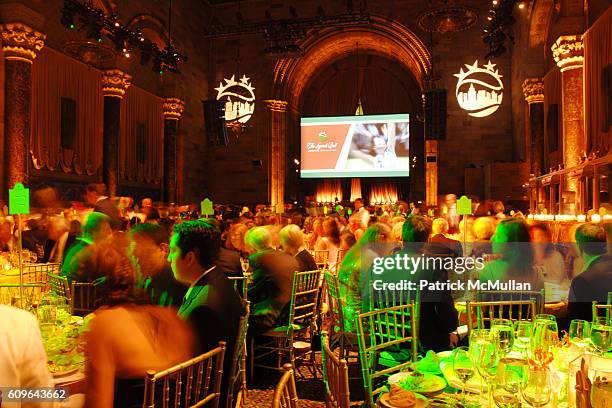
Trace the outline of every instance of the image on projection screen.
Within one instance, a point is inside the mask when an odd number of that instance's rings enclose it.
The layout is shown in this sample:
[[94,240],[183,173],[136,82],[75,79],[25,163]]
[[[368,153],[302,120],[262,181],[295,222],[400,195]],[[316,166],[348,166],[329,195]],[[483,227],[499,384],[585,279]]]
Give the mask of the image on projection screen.
[[342,177],[409,177],[410,162],[409,149],[409,114],[395,114],[391,115],[301,118],[301,178]]

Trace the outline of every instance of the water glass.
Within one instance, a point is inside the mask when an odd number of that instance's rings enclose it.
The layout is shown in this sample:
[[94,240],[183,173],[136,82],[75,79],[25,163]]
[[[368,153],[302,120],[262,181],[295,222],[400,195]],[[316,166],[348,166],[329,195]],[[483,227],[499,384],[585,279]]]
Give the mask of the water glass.
[[506,354],[510,352],[514,344],[514,326],[512,320],[506,319],[498,318],[500,319],[492,319],[491,324],[491,333],[496,337],[500,351],[502,351]]
[[515,337],[514,346],[516,347],[523,357],[527,357],[528,351],[530,349],[531,339],[533,331],[533,323],[529,321],[517,321],[515,327]]
[[541,319],[540,320],[536,319],[534,323],[531,341],[531,357],[534,359],[538,359],[538,353],[536,351],[540,350],[542,356],[543,355],[551,352],[558,339],[557,332],[552,326],[550,321]]
[[570,339],[572,343],[581,348],[585,347],[589,344],[590,334],[590,323],[584,320],[575,319],[571,321],[568,334]]
[[541,369],[529,369],[527,370],[522,382],[521,389],[522,396],[529,405],[535,407],[542,407],[549,403],[551,398],[552,388],[548,369],[543,368]]
[[496,382],[493,388],[493,399],[496,405],[500,408],[519,408],[521,404],[520,392],[522,379],[524,377],[526,368],[526,361],[521,359],[513,358],[502,358],[499,363],[497,373]]
[[591,325],[590,342],[591,344],[600,355],[602,355],[607,352],[612,348],[612,327],[609,320],[605,317],[599,317],[595,316]]

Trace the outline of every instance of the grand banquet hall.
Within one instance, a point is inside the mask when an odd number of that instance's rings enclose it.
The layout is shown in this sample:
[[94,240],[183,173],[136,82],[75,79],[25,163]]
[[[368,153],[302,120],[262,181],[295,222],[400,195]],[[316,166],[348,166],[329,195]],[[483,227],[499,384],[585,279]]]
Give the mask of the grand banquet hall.
[[8,0],[0,2],[0,349],[0,407],[111,408],[159,407],[272,408],[555,407],[612,408],[612,0],[368,0]]

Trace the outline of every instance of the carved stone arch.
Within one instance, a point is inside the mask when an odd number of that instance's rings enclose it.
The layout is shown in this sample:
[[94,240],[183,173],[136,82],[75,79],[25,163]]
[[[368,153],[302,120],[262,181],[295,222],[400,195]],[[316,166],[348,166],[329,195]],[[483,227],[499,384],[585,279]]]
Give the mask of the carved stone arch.
[[427,48],[421,39],[409,29],[400,23],[384,17],[371,16],[371,24],[346,27],[340,30],[336,29],[324,29],[306,38],[301,45],[305,54],[299,59],[281,59],[277,61],[274,71],[274,98],[287,101],[294,108],[300,109],[302,92],[311,79],[323,68],[341,56],[354,52],[358,42],[359,50],[383,56],[397,62],[407,69],[415,78],[422,90],[424,79],[429,76],[431,68],[431,56]]
[[536,0],[533,6],[530,20],[529,35],[529,46],[530,50],[534,50],[539,53],[540,57],[546,60],[546,56],[549,52],[548,41],[549,31],[554,9],[555,0]]
[[140,30],[145,38],[157,45],[160,49],[164,49],[168,43],[169,35],[164,22],[155,16],[148,14],[143,14],[133,17],[128,24],[128,28],[135,30]]

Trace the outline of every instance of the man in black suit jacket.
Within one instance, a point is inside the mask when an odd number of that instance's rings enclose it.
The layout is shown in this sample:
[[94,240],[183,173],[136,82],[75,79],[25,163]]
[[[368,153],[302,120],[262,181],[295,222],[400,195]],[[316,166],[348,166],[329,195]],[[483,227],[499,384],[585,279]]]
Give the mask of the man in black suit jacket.
[[224,380],[221,390],[226,390],[235,345],[237,338],[240,317],[245,314],[242,303],[232,284],[215,265],[220,246],[220,234],[216,226],[207,220],[185,221],[176,225],[171,238],[168,259],[175,277],[178,281],[189,287],[183,303],[178,311],[178,315],[189,322],[192,326],[197,339],[197,352],[202,353],[217,347],[219,341],[226,341],[226,350],[224,364]]
[[94,207],[94,212],[102,213],[110,217],[111,228],[115,231],[119,229],[121,225],[121,219],[119,211],[117,207],[107,195],[107,189],[105,184],[101,183],[93,183],[86,186],[85,201],[90,205]]
[[604,228],[599,225],[591,224],[582,224],[576,231],[575,237],[579,251],[585,263],[584,271],[573,279],[569,290],[567,314],[563,326],[567,328],[572,319],[580,319],[592,322],[592,301],[605,304],[607,301],[607,294],[612,291],[612,256],[607,254],[606,235]]

